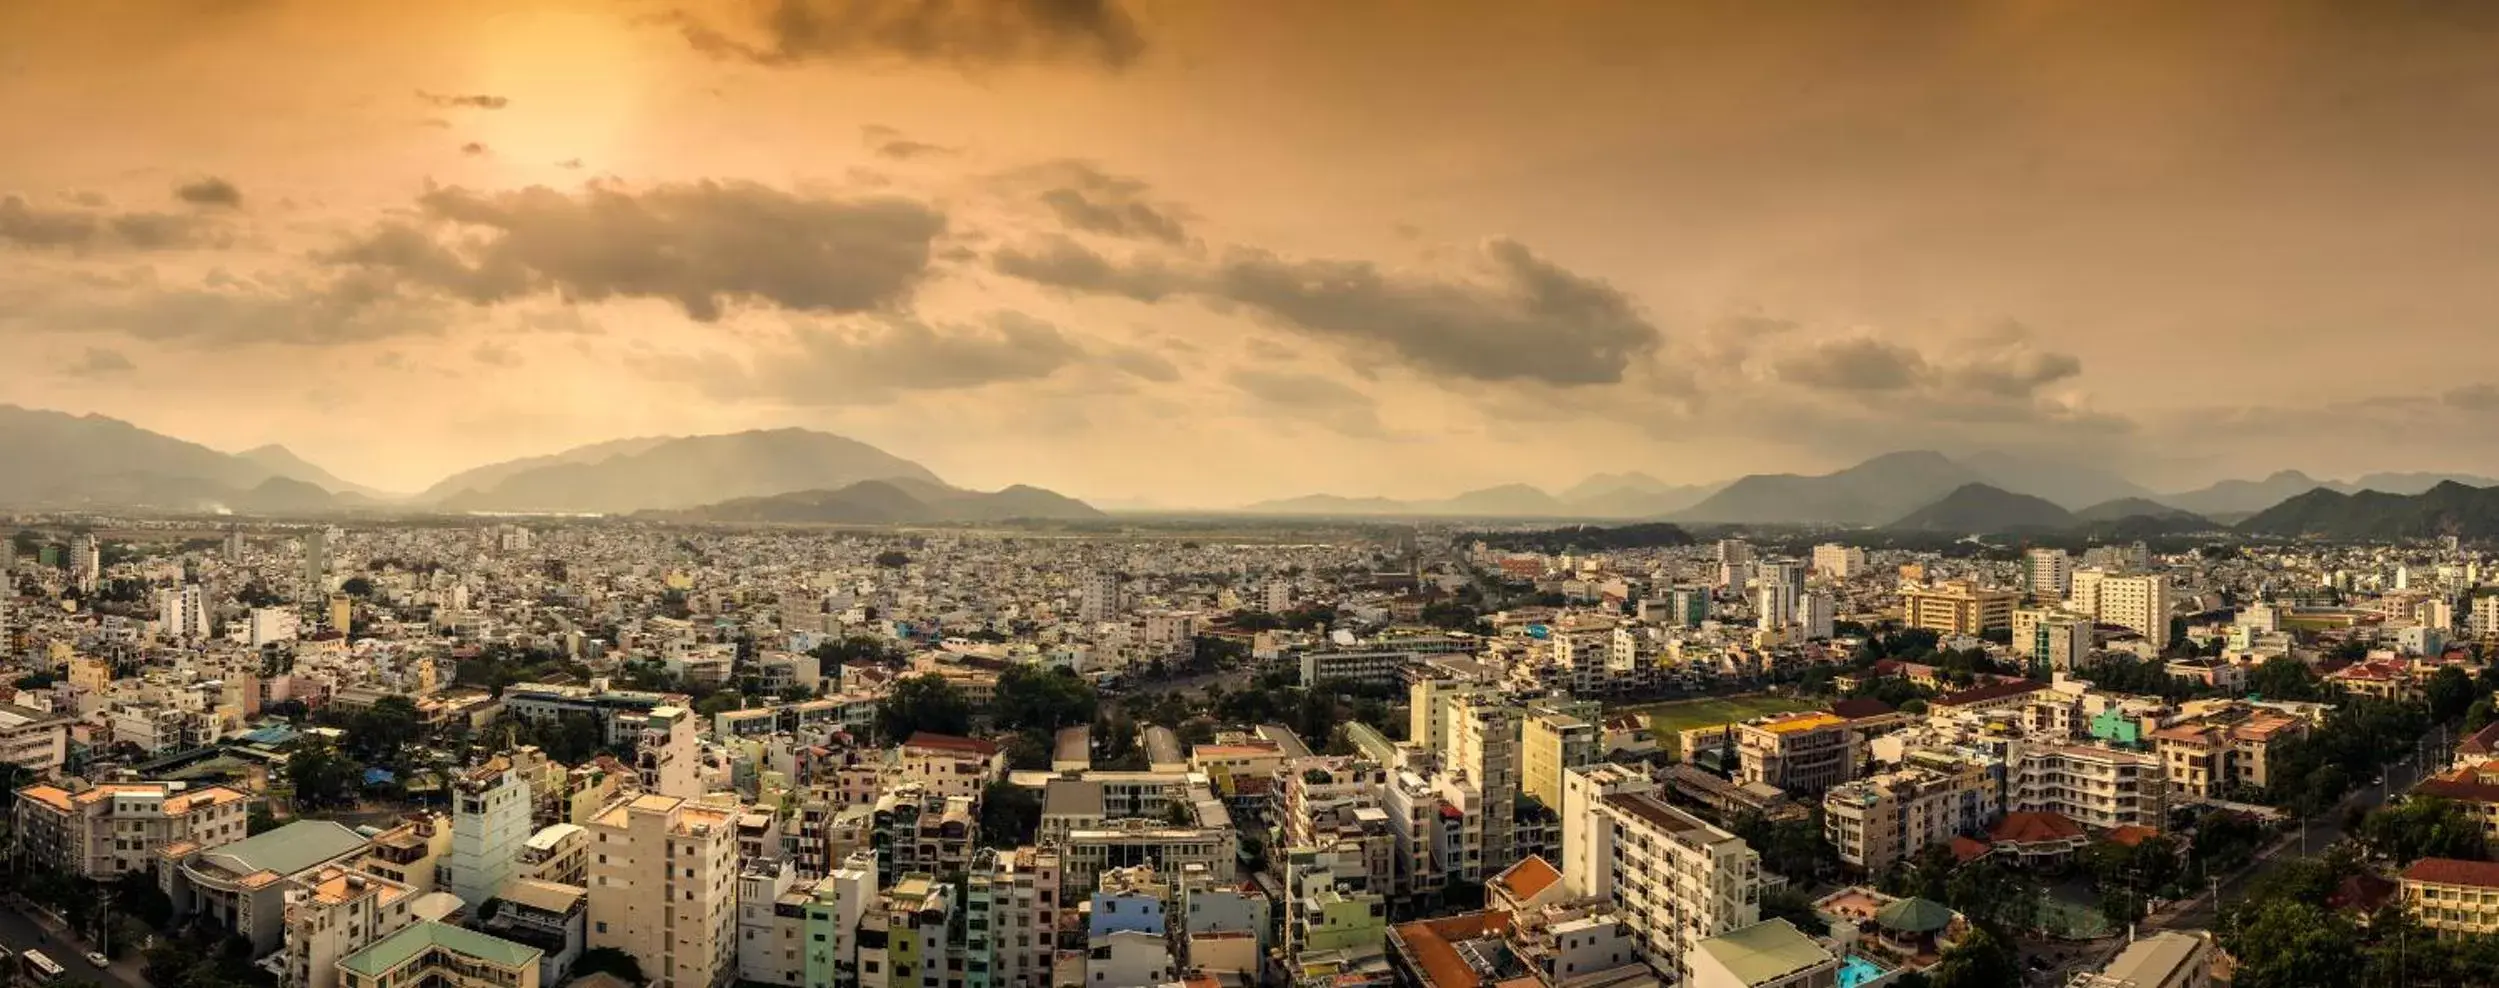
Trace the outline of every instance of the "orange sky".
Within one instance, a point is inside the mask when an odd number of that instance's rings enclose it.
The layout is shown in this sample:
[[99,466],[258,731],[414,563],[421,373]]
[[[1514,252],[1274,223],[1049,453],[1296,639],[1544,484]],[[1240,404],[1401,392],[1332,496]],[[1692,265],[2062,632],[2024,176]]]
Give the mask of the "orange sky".
[[2282,468],[2491,470],[2499,200],[2499,9],[2423,2],[1261,3],[1002,1],[931,8],[912,0],[297,2],[293,0],[40,0],[0,6],[1,193],[0,401],[110,415],[228,449],[279,441],[353,481],[413,489],[462,466],[620,436],[804,424],[867,439],[966,485],[1038,484],[1082,495],[1216,505],[1317,490],[1418,496],[1518,480],[1559,488],[1601,469],[1697,481],[1768,469],[1824,470],[1888,448],[2007,449],[2109,463],[2159,487]]

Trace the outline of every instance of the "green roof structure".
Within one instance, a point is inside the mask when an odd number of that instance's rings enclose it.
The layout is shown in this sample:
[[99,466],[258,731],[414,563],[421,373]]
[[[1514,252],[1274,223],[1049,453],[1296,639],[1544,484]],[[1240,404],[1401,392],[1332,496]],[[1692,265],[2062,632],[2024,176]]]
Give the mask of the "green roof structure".
[[437,951],[482,960],[501,967],[518,968],[537,964],[543,954],[541,950],[464,928],[429,921],[413,924],[340,961],[342,969],[369,979],[378,979],[419,959],[429,952]]
[[1836,961],[1833,954],[1784,919],[1772,919],[1698,942],[1694,949],[1707,955],[1720,966],[1747,985],[1759,985]]
[[283,875],[293,875],[353,852],[368,843],[365,838],[345,826],[329,821],[299,820],[247,839],[209,849],[203,854],[240,876],[263,870]]
[[1940,903],[1919,897],[1909,897],[1898,900],[1879,909],[1873,914],[1875,922],[1887,929],[1905,933],[1922,934],[1939,932],[1948,927],[1954,916],[1953,910]]

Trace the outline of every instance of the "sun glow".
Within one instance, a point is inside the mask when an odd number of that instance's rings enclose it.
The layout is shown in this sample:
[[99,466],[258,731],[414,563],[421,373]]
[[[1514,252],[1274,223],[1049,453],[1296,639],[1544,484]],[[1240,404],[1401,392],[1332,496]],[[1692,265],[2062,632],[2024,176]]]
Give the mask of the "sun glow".
[[476,44],[476,91],[510,100],[503,109],[475,114],[463,124],[503,174],[518,182],[565,185],[616,167],[627,153],[645,80],[631,30],[614,19],[586,12],[551,8],[526,8],[487,20]]

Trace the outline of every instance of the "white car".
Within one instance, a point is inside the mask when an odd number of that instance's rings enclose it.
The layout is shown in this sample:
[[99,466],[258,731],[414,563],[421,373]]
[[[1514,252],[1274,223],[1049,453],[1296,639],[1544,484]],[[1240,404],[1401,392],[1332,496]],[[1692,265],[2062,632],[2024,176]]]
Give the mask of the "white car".
[[109,968],[110,960],[103,953],[90,951],[84,955],[84,959],[98,968]]

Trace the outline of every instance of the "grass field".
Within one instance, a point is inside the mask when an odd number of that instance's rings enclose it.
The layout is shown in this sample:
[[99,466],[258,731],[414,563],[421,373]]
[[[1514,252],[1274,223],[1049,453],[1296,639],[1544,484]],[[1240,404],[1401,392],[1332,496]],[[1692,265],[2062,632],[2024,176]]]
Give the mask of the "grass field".
[[1803,699],[1765,694],[1753,694],[1740,696],[1671,701],[1626,707],[1607,711],[1609,715],[1633,714],[1645,718],[1651,733],[1670,749],[1675,745],[1674,734],[1683,730],[1732,722],[1763,715],[1814,709],[1818,704]]

